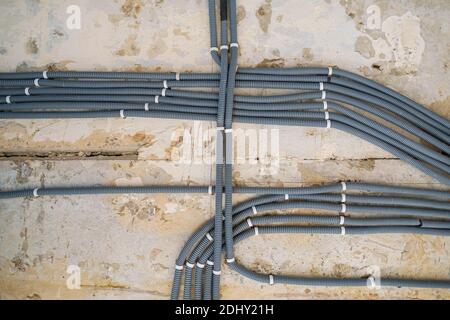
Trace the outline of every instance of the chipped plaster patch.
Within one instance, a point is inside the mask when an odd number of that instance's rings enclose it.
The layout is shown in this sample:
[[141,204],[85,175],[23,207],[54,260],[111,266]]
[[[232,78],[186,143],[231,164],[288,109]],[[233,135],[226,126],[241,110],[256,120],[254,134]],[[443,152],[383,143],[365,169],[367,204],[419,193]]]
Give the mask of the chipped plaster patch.
[[363,57],[367,58],[371,58],[375,55],[375,51],[373,47],[372,42],[370,38],[366,36],[361,36],[359,37],[358,37],[356,42],[355,45],[355,50],[363,56]]
[[419,68],[425,48],[425,42],[421,35],[420,19],[408,12],[401,16],[391,16],[384,20],[381,26],[382,36],[376,39],[370,38],[366,36],[362,36],[358,38],[355,44],[355,50],[367,59],[372,58],[377,62],[396,72],[394,73],[408,74],[417,72]]
[[425,47],[425,42],[420,33],[420,19],[417,17],[412,15],[411,12],[407,12],[406,14],[400,17],[398,16],[392,16],[386,19],[382,25],[382,30],[385,34],[386,38],[392,49],[395,59],[395,66],[398,68],[416,70],[420,64]]
[[272,9],[271,0],[266,0],[264,4],[261,5],[258,9],[255,14],[258,20],[261,30],[266,33],[268,32],[268,29],[271,22],[272,13]]

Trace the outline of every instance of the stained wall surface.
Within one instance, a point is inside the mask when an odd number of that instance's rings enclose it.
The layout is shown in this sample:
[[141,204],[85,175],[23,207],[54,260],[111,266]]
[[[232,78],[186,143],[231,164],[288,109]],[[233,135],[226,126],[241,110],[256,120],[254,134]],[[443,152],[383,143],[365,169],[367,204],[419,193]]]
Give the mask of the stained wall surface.
[[[72,196],[0,200],[0,299],[70,299],[123,298],[168,299],[175,258],[185,241],[194,230],[213,214],[213,197],[206,195],[143,195]],[[367,76],[403,93],[447,118],[450,114],[450,74],[448,69],[450,53],[450,2],[446,0],[405,0],[401,1],[367,0],[248,0],[238,1],[239,65],[291,67],[301,65],[332,65]],[[57,70],[179,71],[213,72],[217,70],[210,57],[207,5],[206,0],[62,0],[0,0],[0,71]],[[213,170],[208,158],[213,156],[213,140],[208,133],[215,124],[175,120],[128,119],[0,121],[0,189],[5,190],[40,187],[96,185],[209,185],[214,183]],[[242,186],[299,186],[348,180],[439,188],[445,187],[389,154],[359,139],[335,130],[239,125],[243,134],[256,134],[258,141],[275,140],[274,147],[244,154],[234,166],[234,184]],[[315,235],[274,235],[255,238],[237,246],[237,258],[246,266],[265,272],[322,276],[366,276],[370,266],[380,266],[381,276],[450,279],[450,238],[410,235],[333,236]],[[364,288],[329,288],[259,285],[224,267],[222,298],[293,299],[331,298],[410,299],[450,299],[449,290],[383,288],[377,291]],[[81,269],[81,289],[68,289],[66,282],[71,264]],[[67,23],[72,5],[79,6],[81,14],[81,29],[70,29]],[[245,196],[235,196],[236,204]],[[251,93],[268,93],[262,89]]]

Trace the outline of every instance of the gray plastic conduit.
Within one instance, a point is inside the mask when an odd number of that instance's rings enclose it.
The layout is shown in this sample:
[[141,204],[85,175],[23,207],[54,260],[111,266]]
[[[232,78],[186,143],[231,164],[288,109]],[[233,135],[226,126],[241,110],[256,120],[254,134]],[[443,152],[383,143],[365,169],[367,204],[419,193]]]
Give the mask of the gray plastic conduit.
[[[315,193],[320,194],[324,192],[343,192],[352,190],[357,191],[366,190],[370,192],[374,192],[401,193],[399,194],[406,193],[410,194],[414,193],[420,196],[436,196],[436,197],[448,200],[449,198],[449,193],[444,191],[438,191],[434,190],[430,193],[431,190],[405,187],[400,187],[397,189],[396,187],[380,185],[368,184],[350,183],[346,184],[340,183],[342,184],[331,185],[320,187],[316,187],[300,189],[293,189],[273,188],[268,192],[275,193],[279,193],[292,191],[298,193],[310,194]],[[280,209],[279,204],[269,204],[274,201],[278,202],[285,200],[285,195],[278,196],[268,196],[252,199],[237,206],[233,210],[233,215],[242,217],[234,219],[238,222],[244,220],[253,214],[250,208],[253,206],[257,207],[258,212],[265,210]],[[192,239],[200,239],[202,236],[202,232],[196,232],[188,242],[191,247],[195,241]],[[207,223],[202,231],[203,231],[203,236],[212,225],[212,223]],[[247,188],[246,191],[251,192],[261,191],[262,190],[251,188]],[[336,209],[336,207],[327,206],[323,206],[321,208]],[[288,206],[283,206],[284,209],[290,206],[297,206],[300,204],[291,204]],[[415,225],[419,225],[422,220],[416,220]],[[189,251],[188,246],[185,246],[184,252]],[[381,215],[385,214],[384,207],[380,211],[382,212]],[[241,191],[237,187],[234,191]],[[315,206],[318,204],[308,204],[311,206]],[[290,195],[289,199],[294,198]],[[371,211],[370,207],[367,211]],[[408,211],[406,207],[404,211]],[[263,188],[263,190],[268,191],[268,190]]]
[[226,101],[225,124],[225,140],[226,144],[225,153],[225,173],[224,171],[225,189],[224,224],[225,233],[224,231],[226,247],[226,260],[230,261],[234,260],[234,255],[232,229],[233,228],[232,221],[232,173],[233,151],[233,141],[232,128],[233,114],[234,92],[236,72],[238,66],[237,62],[238,56],[237,22],[236,21],[236,0],[230,0],[228,2],[230,22],[230,55],[231,59],[228,72],[227,93]]
[[212,273],[212,294],[214,299],[219,299],[220,289],[220,281],[222,254],[222,228],[223,190],[224,158],[226,155],[224,149],[225,137],[224,133],[226,106],[227,85],[228,75],[228,50],[227,9],[227,1],[221,0],[220,5],[220,15],[221,19],[220,23],[221,39],[220,41],[221,45],[219,49],[220,55],[220,80],[217,119],[216,152],[216,179],[214,237],[213,243],[214,247],[214,253],[213,258],[214,264]]
[[[188,112],[142,111],[128,110],[120,110],[120,112],[112,111],[66,112],[0,112],[0,119],[26,119],[45,118],[49,119],[54,118],[77,118],[130,117],[139,117],[177,119],[203,120],[205,121],[212,120],[214,114]],[[362,129],[363,127],[356,128],[338,121],[329,122],[330,127],[338,129],[357,136],[380,147],[403,160],[428,175],[445,184],[450,184],[450,180],[447,173],[446,164],[436,164],[438,168],[434,169],[399,149],[399,145],[388,143],[379,138],[380,133],[373,135],[366,132],[368,131],[375,132],[368,128]],[[290,118],[249,117],[241,116],[236,116],[235,121],[237,122],[273,125],[302,126],[311,127],[325,127],[328,125],[327,121],[311,120],[307,118],[294,119]],[[435,165],[436,163],[427,156],[423,157],[413,150],[412,155],[427,160]],[[223,133],[218,129],[218,142],[223,141]],[[217,159],[218,166],[223,166],[220,162],[224,160]],[[354,121],[348,120],[345,122],[354,124],[358,124]],[[403,149],[409,150],[407,146],[403,146]],[[388,141],[393,141],[388,137]],[[222,156],[219,152],[218,157]],[[444,173],[440,172],[444,169]]]
[[[450,130],[450,121],[436,114],[430,110],[412,100],[385,86],[374,81],[353,73],[336,68],[333,68],[333,75],[352,80],[358,83],[377,90],[390,96],[406,104],[415,110],[421,113],[425,116],[429,117],[442,124]],[[305,68],[281,68],[283,69],[275,68],[240,68],[240,73],[277,75],[329,75],[329,69],[321,67],[307,67]]]
[[[253,213],[247,209],[240,212],[236,213],[234,219],[237,224],[251,216],[251,222],[253,226],[272,223],[313,223],[321,225],[321,227],[301,227],[283,226],[267,228],[267,233],[328,233],[341,234],[343,225],[347,234],[395,233],[414,233],[450,236],[450,222],[445,222],[425,221],[421,219],[413,218],[406,219],[404,218],[357,218],[345,217],[345,225],[339,216],[300,216],[294,215],[272,216],[253,216]],[[256,206],[258,214],[265,211],[286,209],[291,207],[295,207],[299,204],[279,203],[264,203],[266,204]],[[196,298],[201,290],[201,270],[194,270],[197,275],[195,286]],[[189,264],[193,265],[195,261],[194,257],[200,257],[198,261],[201,269],[207,261],[198,254],[200,250],[196,249]],[[184,298],[190,298],[190,286],[192,278],[185,279],[185,289]],[[245,230],[242,226],[249,227],[248,220],[235,227],[234,235]],[[208,242],[202,241],[200,246],[201,250],[205,250]],[[322,227],[327,225],[335,225],[340,227],[338,228]],[[336,285],[341,285],[339,281],[341,279],[336,279]],[[348,226],[355,226],[359,228],[348,228]],[[206,257],[212,254],[210,250]],[[415,228],[405,228],[405,226],[413,227]],[[246,204],[240,207],[247,207]],[[233,265],[234,261],[228,264]],[[426,225],[433,228],[424,227]]]

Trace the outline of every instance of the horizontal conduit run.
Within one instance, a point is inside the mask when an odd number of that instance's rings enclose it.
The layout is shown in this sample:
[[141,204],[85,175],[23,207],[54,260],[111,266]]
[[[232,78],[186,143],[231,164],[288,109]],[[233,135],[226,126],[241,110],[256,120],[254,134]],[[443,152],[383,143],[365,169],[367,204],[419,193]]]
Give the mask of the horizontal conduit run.
[[[374,278],[317,278],[257,273],[240,264],[234,253],[235,244],[252,236],[271,234],[327,234],[331,237],[351,237],[355,235],[410,233],[438,236],[450,236],[450,192],[446,191],[364,183],[348,182],[297,188],[241,187],[232,185],[232,123],[247,123],[282,126],[313,127],[346,132],[378,146],[446,186],[450,186],[450,121],[406,97],[378,83],[353,73],[332,67],[260,68],[237,68],[238,46],[235,0],[221,0],[220,13],[220,44],[217,35],[216,0],[208,0],[211,53],[221,72],[214,73],[177,73],[45,71],[41,72],[0,73],[0,119],[122,118],[124,122],[137,117],[208,121],[216,123],[216,180],[214,186],[76,187],[39,188],[24,190],[0,191],[0,199],[66,195],[148,193],[199,193],[215,197],[215,216],[196,231],[181,250],[175,265],[171,299],[179,299],[181,289],[183,299],[220,299],[220,278],[223,258],[231,269],[253,280],[270,285],[280,284],[330,286],[366,286],[374,283]],[[380,281],[381,286],[450,288],[450,280],[406,279],[385,278]],[[234,88],[258,88],[292,90],[290,94],[268,95],[235,95]],[[326,215],[267,214],[274,211],[299,208],[326,210]],[[255,198],[233,206],[232,196],[237,193],[257,194]]]

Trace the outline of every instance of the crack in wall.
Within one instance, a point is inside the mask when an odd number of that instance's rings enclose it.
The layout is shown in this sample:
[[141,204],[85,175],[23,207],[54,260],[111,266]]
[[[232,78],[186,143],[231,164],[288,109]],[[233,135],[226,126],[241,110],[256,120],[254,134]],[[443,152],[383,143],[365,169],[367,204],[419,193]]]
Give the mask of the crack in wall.
[[138,160],[138,151],[82,151],[76,152],[66,151],[68,152],[60,151],[49,151],[47,152],[0,152],[0,161],[21,160],[101,160]]

